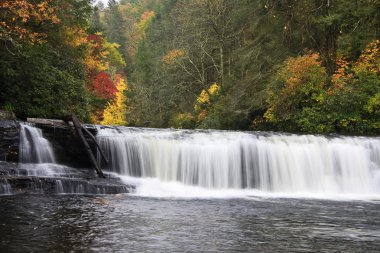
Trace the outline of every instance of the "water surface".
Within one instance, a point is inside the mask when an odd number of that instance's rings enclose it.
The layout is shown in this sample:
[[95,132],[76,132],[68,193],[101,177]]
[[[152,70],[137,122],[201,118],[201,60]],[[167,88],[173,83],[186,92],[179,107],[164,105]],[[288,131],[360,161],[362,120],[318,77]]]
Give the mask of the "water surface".
[[252,252],[378,252],[380,245],[380,201],[344,201],[268,198],[220,199],[194,199],[148,198],[126,195],[91,196],[75,195],[14,195],[0,197],[0,247],[2,252],[124,252]]

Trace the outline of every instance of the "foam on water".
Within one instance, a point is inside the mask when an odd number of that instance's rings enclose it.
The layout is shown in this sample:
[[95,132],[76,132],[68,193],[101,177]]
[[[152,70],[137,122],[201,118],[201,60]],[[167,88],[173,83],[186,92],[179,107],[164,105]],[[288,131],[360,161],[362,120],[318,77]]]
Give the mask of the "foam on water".
[[366,195],[360,194],[322,194],[306,192],[295,192],[291,193],[281,192],[271,192],[254,189],[213,189],[196,186],[185,185],[185,184],[178,182],[163,182],[156,178],[140,178],[118,175],[125,183],[135,185],[136,187],[135,191],[128,195],[151,198],[198,199],[233,199],[240,198],[258,200],[264,199],[293,198],[318,199],[323,199],[339,201],[351,201],[355,200],[368,201],[380,201],[380,194],[370,194]]

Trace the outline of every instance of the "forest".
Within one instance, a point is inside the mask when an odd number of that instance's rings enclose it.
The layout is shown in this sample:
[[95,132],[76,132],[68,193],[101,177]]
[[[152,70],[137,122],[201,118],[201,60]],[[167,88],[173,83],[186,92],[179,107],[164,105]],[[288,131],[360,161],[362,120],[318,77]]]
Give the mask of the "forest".
[[107,5],[93,0],[0,0],[0,109],[13,112],[20,118],[30,117],[61,118],[74,113],[85,122],[98,124],[166,128],[280,131],[299,133],[332,133],[362,135],[380,135],[380,0],[136,0],[109,0]]

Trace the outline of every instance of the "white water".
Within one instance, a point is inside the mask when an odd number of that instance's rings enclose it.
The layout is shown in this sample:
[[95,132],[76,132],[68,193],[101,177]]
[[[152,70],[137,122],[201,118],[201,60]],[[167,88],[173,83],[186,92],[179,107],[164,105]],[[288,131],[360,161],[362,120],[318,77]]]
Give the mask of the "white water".
[[11,194],[11,190],[12,190],[11,186],[8,181],[7,179],[1,179],[0,182],[0,195],[7,195]]
[[25,163],[55,163],[55,159],[52,147],[49,141],[43,137],[41,129],[25,124],[21,124],[20,133],[20,153],[19,151],[20,158],[20,162]]
[[[137,193],[143,196],[192,197],[213,196],[236,197],[272,193],[293,196],[338,196],[342,195],[358,197],[363,196],[380,197],[380,138],[352,137],[341,137],[327,138],[322,136],[270,134],[213,131],[203,132],[198,131],[162,130],[126,128],[109,129],[111,128],[99,129],[98,140],[110,158],[111,162],[111,171],[128,176],[127,180],[137,182]],[[143,177],[138,179],[132,177]]]

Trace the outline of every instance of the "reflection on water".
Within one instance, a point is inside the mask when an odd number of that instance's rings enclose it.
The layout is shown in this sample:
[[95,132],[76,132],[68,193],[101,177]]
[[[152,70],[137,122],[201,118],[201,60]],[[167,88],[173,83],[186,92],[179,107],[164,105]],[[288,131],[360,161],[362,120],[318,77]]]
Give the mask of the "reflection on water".
[[133,197],[125,195],[99,196],[53,196],[19,195],[17,196],[1,196],[0,201],[0,248],[5,252],[65,252],[69,251],[82,252],[193,252],[216,251],[231,252],[235,251],[280,252],[296,251],[309,252],[323,251],[350,252],[377,252],[380,246],[380,202],[366,202],[330,201],[295,199],[206,199],[200,200],[160,199]]

